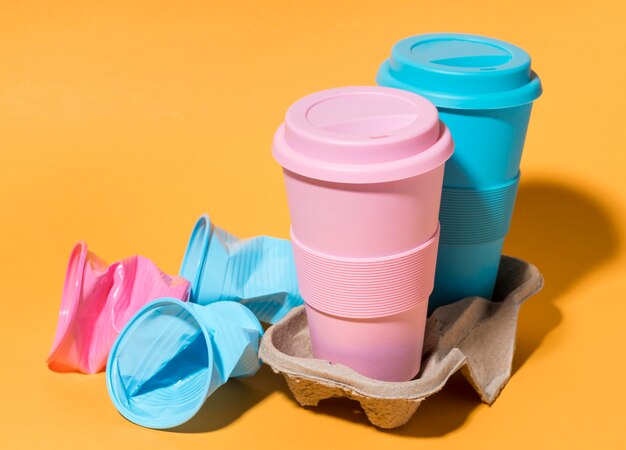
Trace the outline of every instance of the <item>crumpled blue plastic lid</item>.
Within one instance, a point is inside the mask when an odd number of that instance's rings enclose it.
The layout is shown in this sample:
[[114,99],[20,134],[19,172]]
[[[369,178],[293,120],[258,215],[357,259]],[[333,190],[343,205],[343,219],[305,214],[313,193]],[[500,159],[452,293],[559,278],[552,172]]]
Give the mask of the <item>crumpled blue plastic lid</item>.
[[542,94],[542,88],[539,78],[531,69],[531,59],[525,51],[518,47],[503,41],[486,37],[466,34],[446,33],[435,33],[414,36],[402,40],[393,45],[391,58],[383,63],[377,75],[377,81],[380,85],[408,90],[426,97],[438,107],[465,109],[491,109],[523,105],[532,102]]

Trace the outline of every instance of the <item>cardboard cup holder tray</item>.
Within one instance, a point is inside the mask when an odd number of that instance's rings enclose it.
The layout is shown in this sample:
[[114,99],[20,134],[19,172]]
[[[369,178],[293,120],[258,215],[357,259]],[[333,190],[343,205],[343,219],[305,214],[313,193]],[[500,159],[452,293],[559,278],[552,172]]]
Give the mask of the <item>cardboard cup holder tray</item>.
[[260,358],[276,372],[283,375],[296,400],[303,406],[315,406],[322,400],[332,397],[346,397],[358,401],[372,424],[381,428],[396,428],[408,422],[423,400],[441,390],[452,375],[459,369],[485,403],[492,404],[511,376],[511,369],[519,310],[523,302],[543,287],[543,277],[536,267],[519,259],[502,256],[493,301],[478,297],[471,297],[437,309],[427,320],[422,367],[420,372],[413,380],[405,382],[387,382],[370,379],[345,366],[313,358],[304,307],[295,308],[281,321],[268,329],[261,342]]

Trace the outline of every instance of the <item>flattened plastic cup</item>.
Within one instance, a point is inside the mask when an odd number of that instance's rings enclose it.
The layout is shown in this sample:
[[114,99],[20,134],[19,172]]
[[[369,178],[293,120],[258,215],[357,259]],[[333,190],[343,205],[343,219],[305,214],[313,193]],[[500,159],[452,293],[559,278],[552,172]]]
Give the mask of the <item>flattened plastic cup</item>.
[[119,332],[134,313],[150,301],[165,296],[186,300],[189,292],[189,283],[181,277],[176,276],[170,277],[162,272],[148,259],[141,256],[133,256],[110,265],[88,250],[85,242],[80,242],[73,249],[70,257],[60,309],[56,334],[47,362],[52,370],[65,371],[77,371],[90,374],[99,372],[104,369],[109,351]]
[[[533,102],[542,94],[540,79],[531,69],[531,59],[525,51],[509,43],[485,37],[463,34],[436,33],[414,36],[400,41],[394,45],[390,59],[383,63],[377,75],[377,84],[406,90],[425,96],[437,106],[441,119],[449,128],[455,142],[455,154],[446,162],[440,217],[441,227],[441,245],[448,248],[440,251],[434,295],[437,300],[430,305],[445,304],[467,296],[491,294],[501,254],[493,251],[507,234],[508,227],[492,240],[479,242],[472,236],[463,243],[462,238],[472,233],[460,233],[455,237],[446,224],[454,215],[470,229],[481,227],[494,228],[484,220],[471,221],[476,215],[464,216],[468,211],[484,209],[484,192],[498,188],[518,178],[521,157]],[[502,201],[497,209],[495,203],[491,203],[492,217],[497,223],[509,222],[514,202]],[[465,196],[465,202],[460,204],[455,194],[458,189],[476,192]],[[455,243],[448,245],[448,239]]]
[[351,368],[361,374],[377,380],[402,382],[410,380],[419,373],[421,362],[428,302],[427,298],[408,309],[395,314],[373,317],[346,317],[323,312],[305,303],[313,353],[316,358],[327,360],[335,364],[342,364]]
[[180,275],[192,282],[191,302],[205,305],[220,301],[236,301],[245,305],[252,310],[259,320],[269,323],[275,323],[294,307],[304,303],[299,292],[291,245],[288,240],[264,236],[260,236],[247,239],[239,239],[226,231],[212,224],[207,214],[200,217],[194,226],[180,270]]
[[401,90],[378,87],[347,87],[318,92],[302,98],[289,108],[284,122],[276,132],[273,144],[273,155],[283,168],[293,233],[306,247],[331,255],[360,258],[388,256],[405,252],[421,245],[433,236],[437,228],[444,162],[452,155],[453,145],[448,129],[440,122],[434,105],[422,97]]
[[142,308],[125,327],[114,344],[109,357],[106,375],[108,392],[115,406],[124,417],[141,426],[159,429],[175,427],[191,419],[199,410],[210,395],[231,377],[244,377],[254,375],[260,366],[258,358],[258,346],[263,330],[253,313],[244,306],[234,302],[219,302],[204,306],[179,301],[175,299],[159,299]]
[[88,250],[85,242],[79,242],[72,250],[67,269],[54,341],[48,357],[48,363],[70,368],[80,364],[81,356],[78,348],[74,343],[72,329],[75,322],[76,313],[80,305],[83,291],[87,294],[94,289],[93,282],[84,287],[85,266],[96,267],[98,272],[106,271],[107,264]]

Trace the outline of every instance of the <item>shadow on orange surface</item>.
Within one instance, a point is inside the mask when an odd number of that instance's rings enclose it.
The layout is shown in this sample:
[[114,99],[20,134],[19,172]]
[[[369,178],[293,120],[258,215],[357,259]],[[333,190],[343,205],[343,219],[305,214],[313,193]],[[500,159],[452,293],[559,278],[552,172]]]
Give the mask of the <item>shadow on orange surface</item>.
[[513,363],[513,373],[517,372],[539,346],[548,333],[560,324],[563,317],[557,303],[586,276],[617,256],[621,244],[618,229],[609,211],[590,193],[570,185],[543,179],[522,183],[519,190],[511,228],[505,243],[505,253],[523,259],[536,265],[543,274],[545,281],[544,289],[522,307],[518,327],[517,345]]
[[[505,244],[505,253],[528,261],[536,265],[545,276],[545,286],[542,292],[523,306],[518,327],[517,347],[513,362],[513,374],[517,371],[539,346],[547,334],[559,325],[563,316],[557,305],[565,294],[584,277],[617,255],[620,245],[618,232],[609,212],[590,194],[572,186],[547,180],[532,180],[520,185],[511,229]],[[278,391],[294,401],[282,377],[274,374],[265,365],[255,377],[228,383],[211,396],[200,412],[189,422],[171,431],[193,433],[213,431],[227,426],[272,393]],[[461,374],[457,372],[448,382],[442,391],[422,403],[413,418],[403,427],[383,432],[412,437],[437,437],[445,435],[461,427],[473,411],[482,404],[477,394]],[[326,414],[366,426],[371,426],[357,402],[344,398],[333,398],[322,401],[317,407],[306,408],[314,414]],[[594,236],[593,241],[581,239],[585,236]]]
[[278,391],[282,392],[285,396],[292,397],[282,376],[274,374],[268,366],[264,365],[254,377],[231,380],[211,395],[198,413],[188,422],[178,427],[170,429],[171,432],[186,433],[201,433],[215,431],[228,426],[272,393]]
[[[521,309],[515,354],[513,360],[513,375],[531,356],[548,334],[562,322],[562,313],[557,305],[569,290],[573,288],[584,276],[594,271],[618,254],[620,243],[617,226],[606,208],[589,193],[570,185],[543,179],[522,182],[518,193],[511,228],[506,240],[504,253],[523,259],[537,266],[545,278],[544,289],[535,297],[528,300]],[[462,426],[473,410],[481,404],[478,396],[458,372],[440,392],[423,403],[408,424],[392,432],[407,436],[424,437],[442,436]],[[594,237],[591,241],[584,237]]]
[[[405,425],[399,428],[386,430],[380,428],[380,432],[412,437],[435,437],[442,436],[460,427],[475,408],[481,405],[478,395],[458,371],[448,381],[442,391],[422,402],[413,418]],[[372,427],[358,402],[344,398],[331,398],[320,402],[319,406],[309,408],[312,412],[320,414],[329,414],[368,427]]]

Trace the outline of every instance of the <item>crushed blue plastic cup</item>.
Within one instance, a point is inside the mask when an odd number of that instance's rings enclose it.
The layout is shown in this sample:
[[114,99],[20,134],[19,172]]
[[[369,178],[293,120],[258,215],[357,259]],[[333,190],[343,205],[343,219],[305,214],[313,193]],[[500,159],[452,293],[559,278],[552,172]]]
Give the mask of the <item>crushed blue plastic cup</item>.
[[[508,230],[514,204],[519,168],[533,101],[542,94],[540,78],[531,70],[531,59],[525,51],[511,44],[491,38],[465,34],[435,33],[410,37],[395,44],[390,58],[381,65],[377,78],[378,85],[408,90],[428,98],[438,108],[440,118],[450,129],[455,145],[454,155],[446,162],[440,212],[441,234],[436,273],[435,287],[430,299],[430,310],[466,297],[477,295],[491,299],[500,260],[502,246]],[[508,192],[492,195],[506,185],[510,186]],[[489,198],[502,194],[498,201]]]
[[235,301],[245,305],[255,314],[260,321],[272,324],[280,320],[293,308],[304,304],[299,292],[293,254],[290,241],[266,236],[260,236],[247,239],[240,239],[211,223],[208,215],[202,215],[196,223],[190,238],[179,274],[191,282],[191,302],[204,305],[220,301]]
[[258,357],[259,340],[263,333],[261,325],[252,312],[243,305],[233,302],[218,302],[206,306],[188,303],[175,299],[164,298],[153,301],[141,309],[124,328],[113,345],[107,364],[106,377],[109,395],[118,411],[130,421],[148,428],[163,429],[175,427],[188,421],[197,413],[210,395],[230,378],[253,376],[261,366]]

